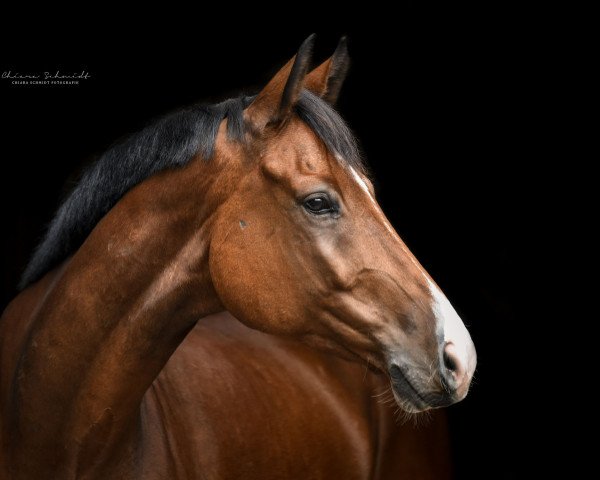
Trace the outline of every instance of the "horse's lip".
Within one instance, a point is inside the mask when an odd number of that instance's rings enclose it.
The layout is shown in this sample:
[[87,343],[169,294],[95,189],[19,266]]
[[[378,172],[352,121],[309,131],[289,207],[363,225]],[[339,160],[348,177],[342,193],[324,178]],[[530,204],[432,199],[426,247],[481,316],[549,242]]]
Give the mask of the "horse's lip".
[[393,389],[402,396],[402,399],[407,401],[419,409],[425,409],[432,406],[423,397],[416,387],[411,382],[408,377],[400,367],[396,365],[392,365],[389,370],[390,377],[392,382]]

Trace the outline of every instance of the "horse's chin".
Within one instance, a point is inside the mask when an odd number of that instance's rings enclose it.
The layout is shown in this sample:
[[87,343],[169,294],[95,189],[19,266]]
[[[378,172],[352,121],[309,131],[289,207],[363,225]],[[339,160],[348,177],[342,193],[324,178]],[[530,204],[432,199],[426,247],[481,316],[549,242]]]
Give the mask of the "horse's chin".
[[408,413],[420,413],[439,406],[434,402],[432,403],[429,399],[430,395],[423,393],[415,380],[406,375],[402,369],[396,365],[392,365],[389,370],[389,374],[391,382],[393,395],[395,400],[399,407]]
[[449,393],[443,383],[432,385],[430,379],[426,379],[408,369],[392,364],[388,371],[394,398],[399,407],[409,413],[417,413],[437,408],[446,407],[460,401],[464,396],[459,396]]
[[424,412],[436,407],[430,406],[425,402],[420,399],[415,399],[412,394],[408,394],[404,391],[399,392],[395,387],[392,387],[392,393],[395,401],[399,408],[402,409],[405,413],[412,414],[416,414]]
[[406,392],[398,392],[396,388],[392,388],[392,393],[395,401],[398,407],[407,413],[414,414],[421,413],[434,408],[425,402],[419,399],[415,399],[411,394],[407,395]]

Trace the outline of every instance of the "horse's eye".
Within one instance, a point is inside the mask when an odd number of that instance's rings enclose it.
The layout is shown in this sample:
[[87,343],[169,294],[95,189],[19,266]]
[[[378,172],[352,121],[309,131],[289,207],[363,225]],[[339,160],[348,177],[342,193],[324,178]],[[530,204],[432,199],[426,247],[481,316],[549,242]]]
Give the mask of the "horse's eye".
[[333,206],[331,201],[326,194],[320,194],[310,195],[303,203],[305,209],[314,214],[323,214],[328,213],[334,210]]

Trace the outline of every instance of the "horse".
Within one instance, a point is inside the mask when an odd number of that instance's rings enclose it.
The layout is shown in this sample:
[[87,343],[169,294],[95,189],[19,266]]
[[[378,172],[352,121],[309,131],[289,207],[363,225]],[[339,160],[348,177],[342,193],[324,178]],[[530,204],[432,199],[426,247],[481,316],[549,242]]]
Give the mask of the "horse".
[[[348,69],[349,55],[343,38],[331,57],[311,70],[313,39],[311,35],[257,95],[236,97],[213,105],[197,105],[174,112],[110,148],[86,172],[58,210],[23,275],[18,296],[8,305],[0,321],[0,476],[6,479],[280,479],[319,479],[448,478],[450,471],[445,419],[437,410],[465,398],[477,362],[470,334],[445,296],[399,237],[380,208],[354,136],[333,107]],[[432,419],[424,428],[397,424],[393,408],[377,399],[378,394],[408,415],[432,410]]]

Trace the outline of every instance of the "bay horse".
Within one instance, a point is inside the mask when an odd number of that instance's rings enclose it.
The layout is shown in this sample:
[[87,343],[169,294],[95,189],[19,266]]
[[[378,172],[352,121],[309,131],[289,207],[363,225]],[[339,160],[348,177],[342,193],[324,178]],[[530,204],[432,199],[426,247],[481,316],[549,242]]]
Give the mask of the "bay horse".
[[448,454],[444,418],[435,414],[427,427],[396,426],[393,409],[373,397],[385,391],[408,414],[449,405],[465,397],[477,362],[472,339],[451,304],[395,232],[380,208],[351,132],[332,107],[349,66],[345,39],[330,58],[311,71],[312,36],[256,96],[231,99],[215,105],[195,106],[167,116],[108,150],[86,173],[60,208],[22,276],[21,292],[7,307],[0,322],[0,475],[2,479],[312,479],[449,478]]

